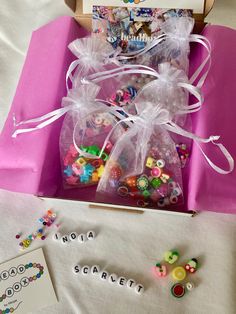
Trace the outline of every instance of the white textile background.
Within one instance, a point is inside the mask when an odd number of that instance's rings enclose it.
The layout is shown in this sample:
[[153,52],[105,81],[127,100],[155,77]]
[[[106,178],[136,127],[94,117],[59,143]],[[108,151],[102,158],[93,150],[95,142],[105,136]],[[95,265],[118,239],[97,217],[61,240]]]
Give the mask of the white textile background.
[[[36,220],[51,206],[59,213],[63,234],[72,231],[83,232],[89,229],[94,229],[98,235],[96,240],[82,245],[61,246],[50,239],[50,234],[45,242],[37,240],[32,244],[31,249],[43,246],[59,302],[56,306],[32,313],[69,314],[172,314],[236,314],[235,284],[236,280],[235,268],[236,254],[236,216],[223,215],[211,213],[203,213],[194,218],[179,217],[154,213],[134,214],[90,209],[75,202],[52,200],[43,201],[27,195],[0,191],[0,262],[13,258],[19,253],[15,234],[22,231],[26,236],[37,228]],[[25,56],[32,31],[47,22],[60,15],[71,14],[61,0],[0,0],[0,127],[2,127],[13,97]],[[171,283],[170,277],[163,280],[154,280],[150,271],[151,266],[161,259],[163,252],[172,248],[179,249],[181,254],[180,263],[184,263],[188,258],[199,257],[201,264],[199,271],[190,278],[196,285],[196,289],[181,300],[177,300],[172,297],[169,290]],[[73,277],[72,266],[78,262],[89,265],[98,264],[109,272],[133,278],[144,285],[146,289],[144,296],[138,296],[124,288],[114,287],[91,277]],[[216,1],[216,8],[209,18],[215,22],[236,26],[235,12],[232,8],[234,1],[221,1]]]

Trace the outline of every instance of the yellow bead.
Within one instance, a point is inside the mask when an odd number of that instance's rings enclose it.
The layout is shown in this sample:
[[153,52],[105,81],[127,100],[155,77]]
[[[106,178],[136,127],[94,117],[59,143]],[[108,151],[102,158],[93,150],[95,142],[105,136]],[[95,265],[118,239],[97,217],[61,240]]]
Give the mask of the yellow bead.
[[76,160],[76,162],[79,166],[83,166],[86,165],[86,160],[84,158],[80,157]]
[[154,158],[150,157],[148,157],[146,163],[146,167],[151,168],[151,169],[154,168],[155,164],[156,164],[156,160]]
[[181,266],[174,268],[172,272],[172,276],[174,280],[179,281],[179,282],[184,280],[186,277],[186,273],[185,269]]
[[105,168],[102,164],[97,170],[98,177],[99,179],[102,175],[104,171]]

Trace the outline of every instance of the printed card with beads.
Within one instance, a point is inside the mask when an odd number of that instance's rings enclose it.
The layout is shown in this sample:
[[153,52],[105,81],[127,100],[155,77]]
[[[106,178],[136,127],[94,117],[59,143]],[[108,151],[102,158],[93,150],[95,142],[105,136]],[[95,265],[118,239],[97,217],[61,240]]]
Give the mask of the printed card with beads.
[[52,284],[42,249],[38,249],[27,254],[22,255],[0,265],[0,313],[5,314],[9,313],[24,314],[55,304],[57,301],[56,295]]

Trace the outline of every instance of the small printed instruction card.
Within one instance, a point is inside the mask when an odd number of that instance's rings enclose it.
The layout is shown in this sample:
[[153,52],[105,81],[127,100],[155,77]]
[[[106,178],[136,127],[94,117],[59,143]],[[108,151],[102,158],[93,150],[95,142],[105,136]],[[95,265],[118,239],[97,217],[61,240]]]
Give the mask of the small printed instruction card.
[[24,314],[55,304],[57,301],[56,295],[52,284],[42,248],[33,251],[15,258],[0,265],[0,313],[7,313]]

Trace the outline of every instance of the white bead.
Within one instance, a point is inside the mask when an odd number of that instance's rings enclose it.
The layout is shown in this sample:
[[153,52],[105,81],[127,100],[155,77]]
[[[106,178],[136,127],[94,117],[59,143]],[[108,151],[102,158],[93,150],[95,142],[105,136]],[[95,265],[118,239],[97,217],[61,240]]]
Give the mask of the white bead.
[[119,277],[117,281],[117,284],[122,287],[125,286],[126,286],[127,280],[125,277]]
[[91,268],[91,274],[94,275],[98,275],[100,271],[100,266],[98,265],[93,265]]
[[143,285],[139,284],[138,283],[135,287],[135,292],[140,295],[144,293],[144,289]]
[[87,232],[87,239],[90,240],[94,240],[95,236],[96,236],[94,231],[91,230]]
[[70,241],[69,238],[69,236],[67,235],[63,235],[60,240],[61,240],[61,243],[65,245],[68,245]]
[[101,271],[100,275],[100,279],[104,281],[108,280],[109,274],[109,273],[105,271]]
[[84,243],[87,239],[87,238],[85,234],[81,234],[78,236],[78,240],[80,243]]
[[129,279],[127,282],[127,287],[130,288],[134,288],[136,285],[136,283],[134,279]]
[[54,233],[52,238],[53,238],[54,241],[57,241],[61,239],[61,235],[58,231],[57,233]]
[[69,236],[69,237],[71,241],[75,241],[77,239],[78,235],[76,232],[71,232]]
[[90,272],[90,267],[86,265],[82,267],[81,272],[83,275],[88,275]]
[[192,291],[194,288],[194,284],[192,282],[188,282],[187,284],[186,282],[186,288],[188,291]]
[[109,283],[113,284],[117,282],[118,276],[114,273],[112,273],[109,277],[108,279]]
[[81,266],[78,264],[74,266],[72,270],[73,270],[73,273],[77,275],[78,274],[81,272]]

